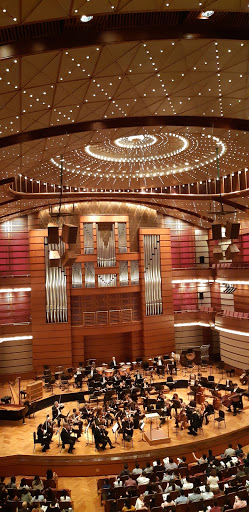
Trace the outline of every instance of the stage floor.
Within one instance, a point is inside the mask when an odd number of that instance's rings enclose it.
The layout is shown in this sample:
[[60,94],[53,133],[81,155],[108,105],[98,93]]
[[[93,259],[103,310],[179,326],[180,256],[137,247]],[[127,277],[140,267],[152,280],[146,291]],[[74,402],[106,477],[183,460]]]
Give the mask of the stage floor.
[[[217,422],[212,419],[208,425],[203,425],[203,432],[199,433],[197,437],[189,436],[187,430],[175,430],[175,419],[169,420],[169,433],[170,441],[159,443],[151,447],[139,430],[134,430],[133,447],[129,444],[123,446],[121,435],[116,440],[109,427],[110,437],[116,449],[112,450],[108,447],[104,452],[96,452],[94,443],[90,433],[89,440],[84,432],[79,441],[75,443],[74,455],[70,455],[58,445],[58,435],[54,435],[50,450],[45,453],[41,451],[40,445],[36,445],[33,455],[33,432],[37,430],[38,423],[44,423],[47,412],[51,415],[51,407],[47,408],[35,413],[35,418],[26,419],[26,423],[5,421],[0,422],[1,433],[0,440],[0,472],[6,475],[6,471],[2,471],[6,462],[14,471],[18,461],[22,463],[25,468],[30,464],[35,467],[52,465],[58,474],[62,476],[94,476],[113,473],[127,460],[134,461],[138,459],[142,461],[154,459],[158,456],[172,455],[176,457],[185,454],[189,461],[193,461],[192,451],[201,452],[205,451],[209,448],[213,449],[215,453],[221,453],[230,441],[234,444],[240,442],[245,445],[249,443],[248,425],[249,421],[249,400],[244,397],[244,410],[235,417],[230,413],[226,412],[226,429],[223,423],[218,430]],[[187,393],[188,389],[177,390],[180,397],[188,403]],[[77,403],[71,402],[66,404],[63,413],[67,414]],[[225,377],[221,380],[221,375],[214,369],[213,374],[216,381],[225,382]],[[166,423],[160,430],[166,437],[168,433],[168,427]],[[177,378],[187,378],[181,369]],[[1,396],[8,390],[5,384],[1,390]],[[172,398],[173,390],[165,395]],[[146,424],[145,431],[149,432],[150,425]],[[25,389],[26,382],[22,382],[22,388]],[[52,395],[44,392],[44,397]],[[59,389],[55,388],[54,393],[58,393]],[[63,402],[63,391],[60,400]],[[209,389],[204,392],[209,395]],[[155,381],[161,382],[157,377]],[[240,382],[236,377],[234,381]],[[74,391],[72,385],[70,391]],[[156,428],[156,424],[151,427]]]

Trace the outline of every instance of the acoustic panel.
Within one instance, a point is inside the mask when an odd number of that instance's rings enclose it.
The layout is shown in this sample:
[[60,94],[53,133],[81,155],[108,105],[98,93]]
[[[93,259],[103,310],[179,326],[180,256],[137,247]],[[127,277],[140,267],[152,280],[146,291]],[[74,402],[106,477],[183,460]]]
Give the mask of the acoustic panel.
[[68,224],[63,224],[62,231],[62,235],[61,237],[62,241],[68,244],[73,245],[71,244],[76,244],[77,238],[78,227],[74,225]]
[[48,244],[58,244],[59,242],[59,229],[57,225],[48,225]]

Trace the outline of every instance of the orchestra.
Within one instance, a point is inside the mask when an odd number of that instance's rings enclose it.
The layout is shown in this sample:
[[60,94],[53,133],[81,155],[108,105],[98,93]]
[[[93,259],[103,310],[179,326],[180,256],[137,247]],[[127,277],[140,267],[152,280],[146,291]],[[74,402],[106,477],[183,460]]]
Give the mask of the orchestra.
[[[62,447],[69,446],[68,452],[72,453],[75,444],[90,428],[97,450],[113,449],[115,448],[107,430],[115,425],[115,432],[121,435],[124,441],[131,441],[134,431],[139,428],[147,413],[157,412],[160,419],[158,428],[162,428],[165,423],[173,419],[175,428],[181,430],[188,429],[188,434],[196,436],[203,423],[207,425],[211,415],[223,405],[235,415],[243,408],[243,396],[244,390],[230,380],[221,386],[220,381],[216,384],[212,379],[208,380],[199,373],[195,375],[190,375],[188,383],[193,396],[187,404],[177,392],[172,393],[167,385],[155,383],[151,376],[154,371],[160,377],[165,373],[172,374],[178,361],[169,357],[165,360],[161,355],[149,361],[147,366],[142,363],[132,371],[130,363],[118,365],[114,356],[109,364],[96,368],[93,359],[86,369],[81,367],[76,370],[74,377],[76,388],[82,388],[83,377],[85,377],[89,396],[88,402],[83,398],[83,404],[66,415],[62,413],[65,405],[59,401],[55,401],[52,407],[52,418],[47,414],[44,423],[39,424],[37,431],[37,437],[45,452],[49,447],[55,430],[60,432]],[[240,381],[245,381],[245,376],[242,375]],[[222,397],[221,388],[226,392]]]

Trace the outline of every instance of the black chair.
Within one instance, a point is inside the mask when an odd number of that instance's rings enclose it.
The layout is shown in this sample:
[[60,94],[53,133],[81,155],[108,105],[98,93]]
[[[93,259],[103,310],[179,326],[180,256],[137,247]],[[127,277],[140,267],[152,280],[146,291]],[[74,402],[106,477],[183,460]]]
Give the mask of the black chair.
[[41,444],[40,440],[39,442],[36,435],[36,432],[33,432],[33,444],[34,442],[33,447],[33,454],[35,451],[35,445],[37,444]]
[[217,422],[218,424],[218,428],[220,427],[220,423],[223,422],[224,422],[225,428],[226,426],[225,419],[225,415],[224,411],[220,410],[219,409],[219,413],[218,417],[215,418],[214,416],[214,422]]

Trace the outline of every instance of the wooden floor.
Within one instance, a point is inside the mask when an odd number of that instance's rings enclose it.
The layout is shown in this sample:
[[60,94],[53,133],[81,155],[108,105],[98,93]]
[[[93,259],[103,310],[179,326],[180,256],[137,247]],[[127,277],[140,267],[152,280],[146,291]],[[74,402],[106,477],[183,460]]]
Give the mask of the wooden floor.
[[[45,409],[36,413],[35,418],[27,419],[24,425],[20,422],[0,422],[1,433],[0,440],[0,472],[4,466],[4,457],[9,457],[8,461],[9,465],[16,463],[16,455],[22,456],[22,460],[26,462],[26,466],[32,462],[37,466],[41,465],[45,468],[48,463],[54,467],[56,465],[58,474],[62,476],[74,475],[79,476],[89,475],[96,476],[110,472],[110,465],[115,463],[121,465],[127,458],[130,460],[138,458],[143,459],[166,453],[170,455],[174,454],[177,456],[184,453],[191,458],[192,449],[201,451],[213,447],[217,447],[217,452],[231,440],[238,443],[241,438],[246,445],[249,440],[248,434],[249,412],[249,404],[248,399],[244,397],[244,411],[235,417],[230,413],[226,413],[226,429],[223,424],[219,430],[212,419],[208,425],[203,425],[203,434],[201,433],[195,438],[189,436],[187,430],[176,432],[174,426],[174,419],[171,420],[169,426],[170,442],[166,444],[164,442],[152,448],[147,441],[143,440],[140,431],[134,430],[133,448],[129,445],[123,448],[121,436],[115,441],[115,437],[109,429],[111,439],[116,448],[111,451],[109,447],[103,452],[99,453],[95,451],[95,447],[91,437],[87,440],[87,434],[83,434],[79,442],[75,443],[74,455],[68,455],[67,450],[61,450],[61,446],[58,446],[58,436],[54,435],[50,450],[46,453],[42,453],[40,445],[37,445],[33,456],[33,434],[39,423],[44,422],[46,414],[51,412],[51,408]],[[179,389],[179,396],[187,401],[187,389]],[[65,404],[65,412],[71,411],[76,404],[72,403]],[[221,380],[221,375],[214,371],[215,381]],[[187,378],[180,370],[178,378]],[[167,425],[161,428],[167,435]],[[1,389],[1,394],[7,391],[6,387]],[[169,392],[166,396],[171,397],[174,392]],[[145,430],[149,431],[150,425],[146,425]],[[221,382],[225,382],[225,377]],[[25,387],[23,382],[21,387]],[[72,471],[68,472],[70,467]]]

